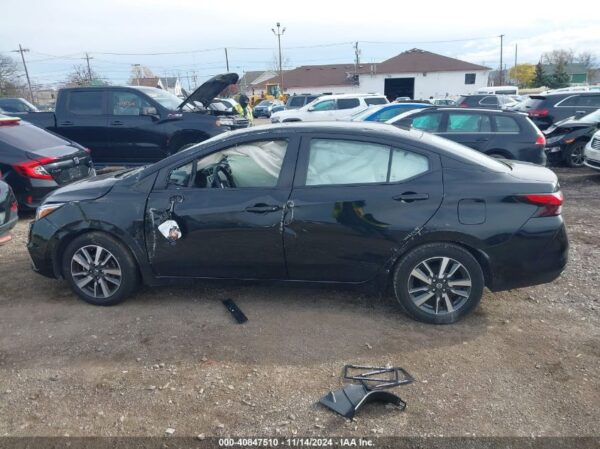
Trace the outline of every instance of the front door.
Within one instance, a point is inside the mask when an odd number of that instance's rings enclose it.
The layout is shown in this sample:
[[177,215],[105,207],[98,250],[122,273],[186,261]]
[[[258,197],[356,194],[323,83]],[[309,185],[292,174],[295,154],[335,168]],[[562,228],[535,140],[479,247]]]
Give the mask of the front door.
[[358,282],[373,279],[412,233],[418,232],[424,226],[440,205],[443,193],[440,161],[437,155],[413,148],[397,146],[383,141],[369,141],[323,135],[304,139],[299,157],[298,167],[290,200],[291,210],[286,213],[284,239],[288,272],[292,280]]
[[[282,237],[282,219],[291,188],[291,182],[297,149],[297,138],[277,138],[255,141],[241,142],[233,146],[217,149],[206,155],[192,155],[183,163],[163,170],[148,200],[145,226],[147,251],[156,276],[263,279],[286,279],[286,274]],[[181,237],[172,242],[159,231],[159,226],[170,219],[175,221],[181,232]]]
[[335,120],[336,116],[336,101],[333,99],[327,99],[316,103],[306,111],[303,115],[302,120],[307,121],[328,121]]
[[160,127],[155,124],[156,118],[143,113],[150,108],[155,107],[139,94],[130,90],[114,90],[109,93],[109,150],[106,157],[110,162],[127,163],[142,163],[155,162],[165,157],[166,140],[158,131]]

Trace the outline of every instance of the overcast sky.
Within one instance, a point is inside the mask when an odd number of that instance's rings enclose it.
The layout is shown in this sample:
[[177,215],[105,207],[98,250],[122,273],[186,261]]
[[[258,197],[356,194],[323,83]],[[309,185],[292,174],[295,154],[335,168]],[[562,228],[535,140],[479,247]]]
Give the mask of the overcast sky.
[[276,55],[277,41],[271,30],[278,20],[286,29],[282,42],[284,57],[289,66],[352,62],[354,57],[353,42],[359,41],[362,62],[379,62],[408,49],[416,47],[495,68],[499,66],[500,46],[499,34],[504,34],[504,58],[509,67],[514,63],[514,49],[518,43],[518,62],[537,62],[542,52],[560,48],[571,48],[577,52],[591,51],[600,57],[600,16],[596,2],[580,1],[573,5],[507,0],[500,2],[455,0],[414,2],[354,1],[288,1],[114,0],[89,1],[83,0],[2,0],[0,19],[0,52],[5,53],[18,48],[19,43],[31,50],[26,55],[32,80],[35,84],[63,81],[74,64],[83,64],[85,52],[89,52],[93,69],[113,83],[123,83],[129,76],[132,63],[147,65],[158,75],[181,75],[184,87],[188,87],[188,78],[195,74],[198,81],[225,70],[224,48],[229,47],[230,70],[240,72],[272,68]]

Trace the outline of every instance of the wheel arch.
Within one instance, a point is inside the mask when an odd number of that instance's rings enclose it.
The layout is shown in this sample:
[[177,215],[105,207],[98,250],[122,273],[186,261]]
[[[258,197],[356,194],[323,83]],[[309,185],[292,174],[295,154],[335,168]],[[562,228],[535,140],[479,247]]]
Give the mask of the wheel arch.
[[511,153],[506,150],[497,148],[493,148],[486,151],[485,152],[486,155],[490,156],[494,154],[498,154],[503,156],[504,158],[509,159],[514,159],[514,157]]
[[185,129],[179,131],[172,136],[169,142],[169,150],[170,154],[174,154],[178,152],[184,145],[199,143],[210,138],[209,134],[205,132],[197,130],[189,130]]

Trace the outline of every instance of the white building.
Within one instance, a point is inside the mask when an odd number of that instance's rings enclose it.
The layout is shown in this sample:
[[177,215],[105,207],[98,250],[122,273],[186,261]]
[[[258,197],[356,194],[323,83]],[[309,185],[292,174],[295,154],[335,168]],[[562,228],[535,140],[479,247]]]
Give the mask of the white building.
[[[490,68],[418,49],[411,49],[380,63],[370,64],[362,64],[357,67],[353,64],[342,64],[303,66],[285,72],[283,82],[285,92],[291,95],[305,93],[315,94],[360,92],[365,93],[383,93],[391,100],[400,97],[408,97],[415,99],[454,97],[463,94],[475,93],[478,89],[487,86]],[[264,82],[278,82],[278,76]]]

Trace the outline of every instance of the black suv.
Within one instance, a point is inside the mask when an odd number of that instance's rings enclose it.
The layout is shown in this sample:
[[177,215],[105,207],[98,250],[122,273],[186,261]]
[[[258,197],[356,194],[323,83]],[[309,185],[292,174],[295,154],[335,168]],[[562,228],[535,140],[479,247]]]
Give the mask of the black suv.
[[450,108],[446,107],[432,107],[406,112],[387,122],[399,127],[420,129],[462,144],[494,157],[524,161],[545,165],[546,157],[544,150],[545,138],[541,132],[525,114],[506,111],[478,109]]
[[484,94],[480,94],[478,95],[464,95],[459,97],[456,101],[456,106],[463,108],[475,108],[496,109],[500,109],[513,102],[510,98],[504,95]]
[[536,125],[543,130],[560,121],[569,117],[578,115],[583,116],[600,108],[600,92],[573,92],[569,93],[561,93],[532,95],[514,110],[527,113]]

